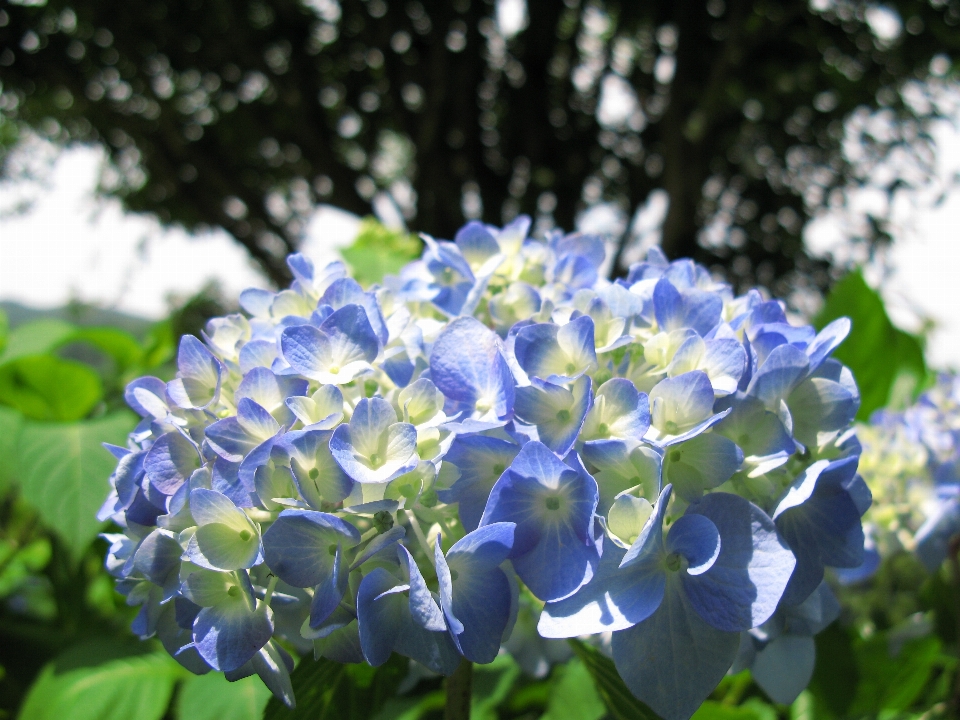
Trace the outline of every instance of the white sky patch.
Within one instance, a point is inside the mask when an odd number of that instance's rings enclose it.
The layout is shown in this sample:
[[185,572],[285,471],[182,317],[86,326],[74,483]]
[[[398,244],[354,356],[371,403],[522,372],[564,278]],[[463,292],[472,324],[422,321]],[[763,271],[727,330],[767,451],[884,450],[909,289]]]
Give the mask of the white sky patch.
[[[7,212],[0,216],[0,298],[39,308],[52,308],[76,301],[156,319],[168,313],[170,296],[189,297],[211,281],[217,281],[227,297],[236,298],[243,289],[253,286],[266,287],[269,283],[241,246],[222,230],[193,235],[175,227],[166,229],[150,216],[124,213],[118,200],[97,198],[94,194],[104,154],[98,147],[74,147],[61,153],[45,182],[27,181],[0,184],[0,208]],[[325,205],[319,209],[310,223],[303,250],[319,264],[338,258],[337,248],[353,240],[360,219]],[[24,202],[33,202],[27,211],[12,215],[9,211]]]

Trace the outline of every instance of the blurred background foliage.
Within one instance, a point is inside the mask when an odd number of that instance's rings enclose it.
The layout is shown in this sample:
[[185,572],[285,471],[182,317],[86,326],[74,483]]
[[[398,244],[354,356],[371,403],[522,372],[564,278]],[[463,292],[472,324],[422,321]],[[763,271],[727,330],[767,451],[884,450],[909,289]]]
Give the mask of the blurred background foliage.
[[[30,720],[155,720],[260,719],[436,720],[443,716],[443,680],[410,673],[409,661],[397,656],[380,669],[303,658],[292,675],[299,706],[292,712],[273,699],[256,677],[229,684],[218,674],[191,676],[155,644],[138,642],[127,629],[136,609],[127,607],[101,563],[107,545],[96,533],[111,530],[95,520],[115,460],[99,443],[105,440],[121,443],[136,420],[122,405],[124,383],[143,373],[172,378],[175,340],[183,331],[198,334],[206,319],[232,310],[214,287],[179,303],[168,319],[155,324],[80,306],[41,315],[10,304],[0,318],[0,666],[0,716]],[[728,676],[696,714],[694,720],[744,720],[950,717],[957,709],[959,575],[949,564],[930,576],[911,555],[902,552],[887,558],[876,576],[862,587],[838,587],[844,609],[841,619],[816,638],[818,662],[812,683],[791,707],[771,703],[746,672]],[[657,720],[622,684],[610,660],[595,649],[576,641],[564,652],[553,651],[556,663],[530,675],[510,653],[476,669],[471,717],[475,720],[601,720]],[[878,295],[855,271],[837,282],[816,322],[827,324],[841,308],[855,319],[846,360],[862,383],[864,402],[882,406],[905,405],[928,381],[921,340],[893,327]],[[355,243],[342,254],[366,285],[404,264],[419,247],[415,239],[366,219]],[[885,354],[884,372],[874,371],[879,352]]]
[[[300,244],[306,221],[319,201],[362,215],[371,212],[447,238],[469,217],[500,225],[522,212],[535,216],[540,233],[553,225],[569,228],[587,211],[596,211],[617,239],[616,260],[631,260],[629,220],[647,202],[666,208],[661,244],[669,257],[692,256],[742,287],[762,284],[781,297],[804,290],[816,294],[829,286],[828,262],[808,256],[800,234],[805,222],[826,207],[843,206],[846,190],[869,185],[889,193],[930,181],[933,168],[930,121],[940,116],[941,79],[953,73],[951,57],[960,45],[960,0],[709,0],[705,2],[590,0],[455,0],[444,2],[357,0],[19,0],[0,9],[0,148],[9,146],[27,128],[59,143],[100,142],[114,162],[102,185],[130,208],[191,229],[218,225],[233,235],[279,286],[290,280],[282,258]],[[883,215],[869,218],[860,241],[868,246],[888,239]]]

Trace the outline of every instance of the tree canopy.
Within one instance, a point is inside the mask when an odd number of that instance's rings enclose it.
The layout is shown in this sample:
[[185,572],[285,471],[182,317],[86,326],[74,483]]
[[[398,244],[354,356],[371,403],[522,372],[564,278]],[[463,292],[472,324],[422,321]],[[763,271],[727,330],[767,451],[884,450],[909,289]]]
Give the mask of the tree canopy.
[[[416,229],[447,238],[469,217],[500,225],[520,212],[533,215],[541,231],[553,225],[570,228],[584,209],[608,202],[627,219],[658,189],[669,198],[661,244],[670,257],[689,256],[722,271],[739,286],[758,283],[780,293],[799,282],[822,288],[828,282],[823,263],[807,256],[801,238],[802,225],[840,189],[869,180],[869,168],[899,147],[921,158],[927,121],[937,113],[935,103],[905,100],[904,87],[950,71],[952,54],[960,44],[960,0],[898,0],[882,6],[859,0],[710,0],[706,3],[556,0],[456,0],[440,2],[359,0],[49,0],[45,3],[8,4],[0,12],[0,108],[8,126],[24,124],[57,141],[103,141],[119,171],[110,188],[128,207],[186,227],[221,226],[237,238],[277,284],[288,280],[283,257],[296,248],[311,210],[322,201],[359,214],[394,209]],[[850,162],[843,149],[852,127],[870,156],[866,165]],[[850,117],[880,112],[882,132]],[[891,190],[905,181],[893,176],[885,183]],[[621,258],[630,236],[625,232],[617,256]]]

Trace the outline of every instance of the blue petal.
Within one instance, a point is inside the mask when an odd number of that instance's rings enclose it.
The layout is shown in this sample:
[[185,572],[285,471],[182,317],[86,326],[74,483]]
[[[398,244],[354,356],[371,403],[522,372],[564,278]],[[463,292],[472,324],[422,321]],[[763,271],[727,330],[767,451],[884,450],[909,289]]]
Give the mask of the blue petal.
[[850,318],[842,317],[831,322],[819,332],[814,340],[806,347],[806,353],[809,359],[811,369],[816,370],[832,352],[849,334],[851,327]]
[[772,701],[779,704],[790,705],[808,685],[813,674],[815,661],[815,644],[813,638],[793,635],[783,635],[772,640],[759,650],[751,667],[752,677]]
[[182,486],[194,471],[200,467],[201,461],[197,448],[177,431],[162,434],[156,441],[143,459],[143,468],[151,485],[165,495],[172,495]]
[[[156,413],[162,411],[166,408],[166,383],[155,377],[141,377],[129,383],[126,387],[124,393],[124,398],[128,405],[142,417],[157,417]],[[165,417],[167,413],[165,411],[161,417]]]
[[345,499],[353,489],[354,484],[334,459],[329,447],[332,431],[316,429],[286,433],[278,444],[287,455],[299,493],[310,506],[319,510],[323,501],[335,503]]
[[[456,574],[450,585],[441,584],[441,595],[453,638],[462,655],[473,662],[490,663],[497,656],[511,613],[513,589],[500,565],[507,557],[512,547],[515,526],[511,523],[495,523],[481,527],[465,536],[448,551],[445,561],[438,559],[438,566],[442,561],[448,564],[451,578]],[[458,625],[460,632],[453,632]]]
[[216,401],[219,396],[222,372],[221,362],[193,335],[184,335],[181,339],[178,356],[178,377],[167,384],[167,393],[176,404],[185,409],[204,408]]
[[614,633],[612,637],[612,652],[618,672],[631,692],[648,705],[664,720],[688,720],[718,684],[732,664],[737,652],[740,634],[715,629],[703,621],[687,600],[677,574],[671,574],[661,605],[649,618],[631,628]]
[[543,600],[556,600],[571,594],[591,579],[599,560],[598,551],[593,540],[593,517],[598,501],[597,484],[585,470],[577,457],[573,456],[574,469],[564,464],[543,444],[532,440],[526,444],[492,489],[481,523],[485,525],[497,522],[513,522],[517,524],[516,538],[512,553],[512,562],[517,573],[534,595]]
[[502,354],[501,341],[494,332],[472,317],[463,317],[453,321],[443,330],[435,342],[430,355],[430,365],[431,379],[446,397],[476,407],[482,414],[492,410],[498,418],[507,418],[513,413],[514,397],[514,379]]
[[782,344],[774,349],[753,376],[747,389],[747,393],[761,400],[770,411],[777,412],[781,401],[787,398],[794,388],[809,373],[809,358],[800,350],[791,344]]
[[389,592],[398,586],[398,580],[383,568],[374,568],[361,582],[357,596],[357,612],[360,641],[364,656],[368,663],[375,667],[381,665],[387,661],[392,653],[404,621],[404,608],[407,599],[399,592]]
[[704,372],[694,370],[674,377],[661,380],[650,392],[649,398],[652,410],[651,423],[662,435],[677,435],[707,420],[712,414],[714,402],[714,392],[708,376]]
[[596,575],[573,595],[560,601],[546,603],[538,625],[538,630],[543,637],[561,638],[626,629],[646,619],[661,605],[667,576],[663,568],[663,544],[662,531],[663,519],[669,499],[669,489],[665,489],[658,502],[656,509],[631,549],[633,559],[626,567],[622,567],[626,553],[607,537],[603,538],[603,551]]
[[450,488],[438,491],[439,498],[445,503],[458,503],[459,518],[467,532],[477,529],[491,490],[496,482],[520,451],[520,446],[502,439],[480,435],[457,436],[444,458],[444,464],[449,463],[459,470],[460,476]]
[[347,588],[348,576],[343,564],[343,551],[342,544],[338,543],[336,547],[329,573],[315,588],[310,608],[310,628],[317,628],[336,610],[342,600]]
[[699,575],[711,569],[718,558],[721,551],[720,533],[715,524],[706,516],[694,514],[686,514],[676,520],[670,528],[665,550],[683,555],[689,565],[686,572],[691,575]]
[[446,630],[446,625],[443,614],[427,586],[416,562],[404,545],[397,545],[399,559],[408,579],[409,589],[409,610],[413,621],[426,630],[437,632]]
[[784,595],[784,603],[795,604],[801,602],[813,592],[823,578],[824,566],[854,568],[863,562],[864,538],[859,509],[845,486],[854,478],[859,457],[854,456],[827,464],[824,460],[813,464],[798,479],[778,506],[773,516],[778,529],[797,558],[797,567]]
[[214,669],[226,672],[238,669],[253,657],[269,640],[273,632],[272,610],[264,606],[254,610],[250,608],[250,600],[244,597],[236,597],[219,605],[202,609],[198,615],[193,628],[194,645],[202,658]]
[[381,344],[387,344],[389,335],[378,303],[375,294],[365,292],[359,284],[353,278],[345,277],[336,280],[328,287],[321,298],[319,303],[330,305],[335,311],[350,304],[358,305],[364,309],[368,321]]
[[396,422],[396,414],[392,406],[381,398],[364,399],[358,403],[349,425],[339,425],[330,439],[329,445],[331,453],[344,472],[354,480],[361,483],[385,483],[415,468],[419,460],[416,450],[416,429],[412,424]]
[[689,502],[693,502],[700,498],[705,491],[715,488],[728,480],[740,467],[743,461],[743,453],[736,444],[727,438],[713,433],[703,433],[684,442],[671,445],[665,454],[665,461],[663,469],[664,481],[673,484],[677,495]]
[[709,624],[721,630],[736,631],[746,630],[762,624],[773,614],[782,596],[796,564],[794,555],[780,536],[773,522],[762,510],[743,498],[727,493],[711,493],[689,507],[687,513],[706,516],[720,532],[720,554],[710,568],[701,574],[683,574],[683,584],[692,605]]
[[359,543],[360,535],[354,526],[333,515],[314,511],[300,510],[285,510],[263,535],[264,554],[267,564],[276,575],[285,582],[296,587],[311,587],[319,584],[329,577],[332,572],[334,557],[331,548],[335,551],[339,544],[348,550]]
[[591,381],[590,376],[582,376],[576,380],[570,390],[560,386],[534,378],[531,385],[517,388],[515,409],[516,417],[522,421],[537,426],[539,440],[559,456],[565,456],[573,447],[592,402]]

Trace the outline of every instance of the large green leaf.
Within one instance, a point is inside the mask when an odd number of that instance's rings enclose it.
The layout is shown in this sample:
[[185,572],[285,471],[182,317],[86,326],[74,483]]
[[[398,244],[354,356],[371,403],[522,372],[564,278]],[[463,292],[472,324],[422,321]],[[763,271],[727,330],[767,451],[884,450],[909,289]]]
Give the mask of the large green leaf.
[[185,681],[179,690],[176,702],[176,717],[180,720],[259,720],[271,694],[259,678],[254,675],[235,682],[228,682],[221,673],[211,672],[201,676],[192,676]]
[[135,426],[135,416],[126,412],[120,412],[95,420],[72,423],[49,423],[27,422],[23,425],[18,450],[18,476],[24,498],[38,510],[44,522],[62,537],[75,557],[80,557],[101,526],[95,515],[108,493],[107,481],[117,462],[100,444],[106,442],[123,445],[127,434]]
[[20,412],[11,408],[0,406],[0,494],[2,494],[15,478],[17,469],[17,449],[24,418]]
[[116,364],[118,372],[122,373],[141,364],[144,357],[144,349],[135,337],[128,332],[116,328],[106,327],[91,327],[89,328],[79,328],[69,341],[87,342],[112,358]]
[[551,689],[546,711],[539,720],[598,720],[606,714],[606,706],[598,693],[596,685],[589,671],[579,658],[575,658],[562,665],[558,665],[554,671],[557,676]]
[[60,660],[45,666],[27,694],[18,720],[160,720],[166,713],[175,683],[185,673],[178,664],[163,652],[115,657],[96,664],[89,664],[97,655],[96,649],[78,648]]
[[388,662],[376,669],[364,664],[346,665],[322,658],[315,661],[308,657],[302,660],[291,675],[291,679],[297,703],[295,710],[290,710],[275,698],[271,698],[264,712],[264,720],[364,720],[375,716],[386,700],[394,696],[398,685],[407,673],[409,665],[407,660],[395,654]]
[[832,355],[851,369],[859,387],[862,399],[857,418],[866,421],[876,409],[886,406],[891,397],[891,391],[905,380],[917,389],[927,375],[921,340],[895,327],[889,319],[880,295],[868,286],[859,270],[848,274],[833,287],[822,310],[813,322],[819,329],[836,318],[846,316],[852,320],[851,334]]
[[59,358],[53,355],[31,355],[24,356],[0,366],[0,403],[18,410],[27,417],[35,420],[66,421],[78,420],[86,416],[103,397],[103,388],[99,375],[83,363]]
[[6,346],[0,358],[0,364],[25,356],[46,353],[64,343],[76,333],[77,328],[71,324],[57,319],[41,319],[21,325],[10,332],[7,338]]
[[596,649],[577,640],[569,640],[577,656],[583,663],[596,683],[597,690],[607,707],[611,716],[616,720],[659,720],[659,716],[630,692],[620,677],[612,660],[603,655]]
[[941,640],[934,635],[906,641],[897,653],[891,652],[890,639],[886,633],[878,633],[868,639],[857,642],[854,647],[860,678],[849,714],[857,717],[883,711],[901,711],[909,707],[921,693],[941,659]]
[[483,665],[474,665],[471,693],[471,720],[497,720],[498,715],[497,708],[505,700],[521,673],[520,667],[510,654],[503,654],[496,657],[493,662]]

